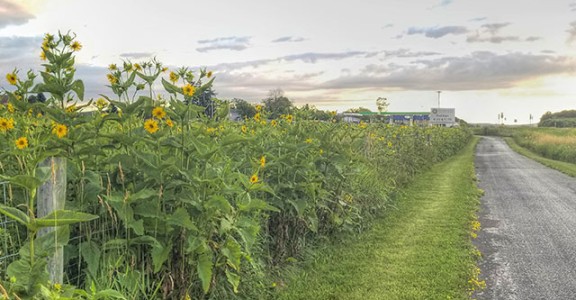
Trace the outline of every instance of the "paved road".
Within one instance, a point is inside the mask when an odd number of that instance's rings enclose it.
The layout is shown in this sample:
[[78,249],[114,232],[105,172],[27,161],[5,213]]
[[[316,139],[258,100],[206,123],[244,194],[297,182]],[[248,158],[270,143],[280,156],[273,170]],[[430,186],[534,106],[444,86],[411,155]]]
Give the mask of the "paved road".
[[480,221],[483,227],[476,242],[477,246],[484,255],[484,260],[480,265],[487,284],[487,289],[476,295],[478,299],[576,299],[576,180],[515,153],[499,138],[485,137],[478,144],[476,158],[476,171],[480,181],[478,186],[485,191],[480,214]]

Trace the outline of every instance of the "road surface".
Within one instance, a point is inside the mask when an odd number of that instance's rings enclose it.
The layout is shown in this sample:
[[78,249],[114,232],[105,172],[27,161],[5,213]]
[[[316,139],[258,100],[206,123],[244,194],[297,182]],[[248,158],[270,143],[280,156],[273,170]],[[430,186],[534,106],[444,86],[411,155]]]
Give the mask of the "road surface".
[[476,299],[576,299],[576,179],[544,166],[514,152],[501,138],[485,137],[478,144],[475,163],[480,187],[485,193],[481,200],[480,220],[482,229],[475,243],[483,254],[484,258],[480,265],[487,287],[484,291],[476,294]]

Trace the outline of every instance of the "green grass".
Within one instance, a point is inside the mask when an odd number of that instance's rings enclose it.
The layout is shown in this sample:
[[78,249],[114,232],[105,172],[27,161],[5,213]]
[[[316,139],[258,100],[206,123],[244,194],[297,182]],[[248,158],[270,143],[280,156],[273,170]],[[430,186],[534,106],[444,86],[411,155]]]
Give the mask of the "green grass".
[[280,292],[274,299],[465,299],[469,297],[470,280],[477,269],[475,251],[470,239],[471,225],[479,205],[479,191],[476,186],[473,166],[475,139],[461,153],[439,164],[417,177],[415,181],[404,189],[396,204],[396,209],[389,211],[386,217],[377,220],[371,229],[356,236],[349,236],[318,251],[302,266],[289,270],[289,279],[276,285]]
[[555,169],[572,177],[576,177],[576,164],[574,164],[546,158],[530,150],[520,146],[511,138],[504,138],[507,143],[512,149],[518,153],[549,167]]

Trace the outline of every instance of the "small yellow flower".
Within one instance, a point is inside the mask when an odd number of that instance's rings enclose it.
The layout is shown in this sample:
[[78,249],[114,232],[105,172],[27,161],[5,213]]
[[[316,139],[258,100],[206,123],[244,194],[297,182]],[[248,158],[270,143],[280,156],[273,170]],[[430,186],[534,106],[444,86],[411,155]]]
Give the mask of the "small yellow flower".
[[164,118],[166,115],[166,113],[163,107],[157,106],[159,107],[155,107],[152,112],[152,116],[160,120]]
[[76,105],[74,104],[72,105],[71,105],[66,108],[66,112],[71,113],[76,111],[77,109]]
[[319,152],[320,155],[323,155],[324,154],[324,150],[322,149],[320,149]]
[[245,125],[244,124],[241,128],[242,133],[245,133],[243,134],[247,133],[247,126]]
[[213,72],[212,71],[208,71],[206,75],[208,77],[206,78],[211,78],[213,74]]
[[390,148],[394,147],[393,146],[392,142],[390,141],[387,142],[387,147]]
[[278,126],[277,125],[277,121],[275,120],[273,120],[269,123],[274,127]]
[[142,69],[141,65],[137,63],[136,64],[135,62],[134,67],[137,71],[141,71]]
[[45,51],[46,50],[42,50],[40,54],[40,58],[43,62],[44,61],[47,59]]
[[308,138],[304,141],[308,144],[310,144],[314,141],[310,138]]
[[253,184],[257,183],[259,179],[257,175],[258,174],[253,174],[250,178],[250,183]]
[[82,45],[78,41],[74,41],[71,45],[72,46],[70,46],[73,51],[80,51],[82,49]]
[[95,101],[95,106],[99,109],[101,110],[105,108],[108,104],[108,102],[103,98],[98,98],[96,102]]
[[286,122],[287,120],[290,124],[293,120],[293,116],[291,115],[287,115],[286,118]]
[[4,118],[0,118],[0,132],[4,132],[10,130],[14,128],[14,121],[12,118],[8,119]]
[[161,72],[165,73],[168,69],[168,67],[163,67],[161,70]]
[[152,134],[158,131],[159,129],[158,123],[156,120],[152,119],[147,119],[144,124],[144,129],[148,132]]
[[265,120],[263,120],[259,123],[262,125],[266,125],[267,123],[267,121]]
[[262,109],[262,105],[256,105],[255,108],[257,112],[260,112]]
[[171,71],[169,75],[170,82],[171,80],[173,84],[174,83],[177,81],[178,81],[179,77],[179,75]]
[[108,68],[110,71],[114,71],[117,70],[117,65],[115,64],[110,64],[108,67]]
[[21,150],[28,147],[28,141],[26,137],[19,137],[15,142],[16,147]]
[[132,71],[133,65],[129,63],[124,63],[124,69],[127,73],[128,72]]
[[166,122],[165,120],[167,127],[168,125],[171,129],[174,125],[174,124],[172,120],[170,119],[166,119]]
[[62,138],[66,136],[68,131],[68,129],[66,125],[57,123],[57,124],[54,125],[52,132],[53,134],[57,135],[58,138]]
[[212,134],[215,133],[216,129],[217,128],[209,127],[206,129],[206,131],[208,134]]
[[107,78],[110,83],[111,84],[113,85],[117,83],[118,82],[118,78],[112,74],[107,74]]
[[183,87],[182,88],[184,95],[191,96],[193,96],[196,89],[195,87],[188,83]]
[[253,117],[256,122],[260,122],[261,120],[261,115],[259,112],[255,114],[254,117]]
[[365,122],[361,121],[359,124],[359,127],[364,129],[365,127],[366,129],[367,125]]
[[9,84],[14,85],[16,85],[18,80],[18,78],[16,74],[14,73],[8,73],[6,76],[6,78]]
[[260,165],[262,168],[265,167],[266,161],[266,157],[264,156],[263,155],[260,159]]
[[61,291],[62,287],[62,285],[58,283],[54,284],[54,289],[59,292]]

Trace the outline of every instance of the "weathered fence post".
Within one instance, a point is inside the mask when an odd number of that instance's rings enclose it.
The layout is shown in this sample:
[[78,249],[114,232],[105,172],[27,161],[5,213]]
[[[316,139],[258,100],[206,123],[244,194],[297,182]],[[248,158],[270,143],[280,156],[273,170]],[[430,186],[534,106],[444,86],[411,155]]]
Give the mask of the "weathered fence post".
[[[49,180],[42,185],[38,190],[37,197],[37,217],[42,217],[51,213],[52,211],[64,209],[66,196],[67,176],[66,172],[67,166],[67,162],[66,158],[60,157],[50,157],[40,163],[40,167],[50,167],[51,173]],[[48,271],[50,275],[50,279],[52,283],[63,283],[63,247],[57,247],[53,256],[48,262]],[[55,230],[54,226],[40,229],[37,235],[41,236]]]

